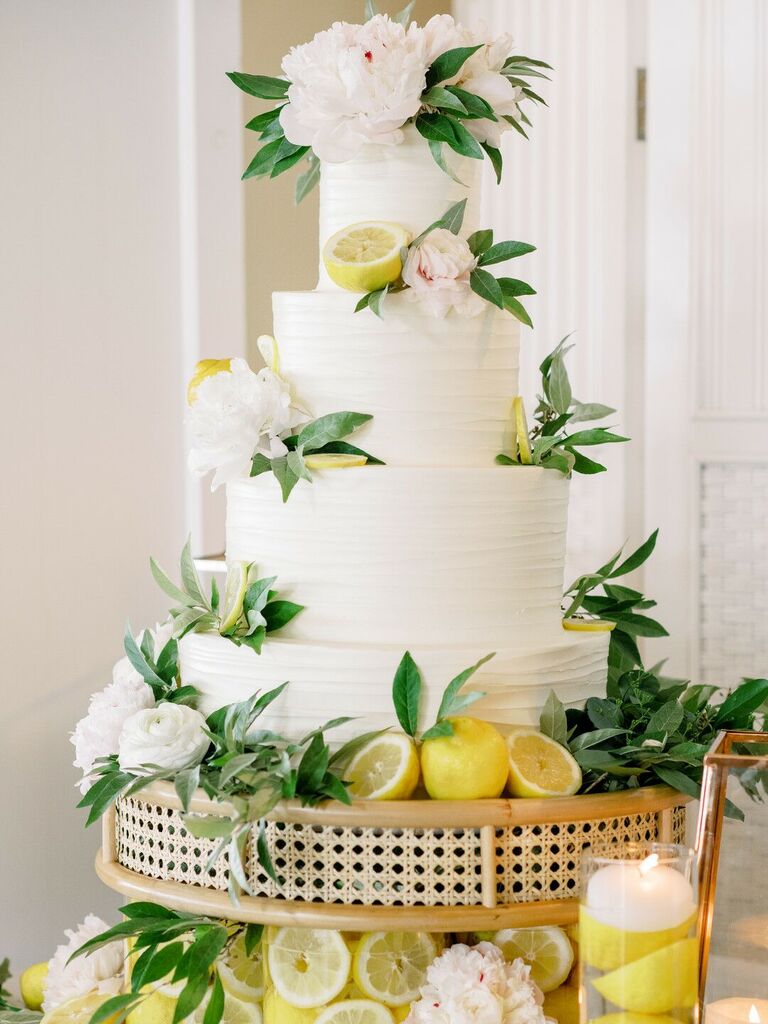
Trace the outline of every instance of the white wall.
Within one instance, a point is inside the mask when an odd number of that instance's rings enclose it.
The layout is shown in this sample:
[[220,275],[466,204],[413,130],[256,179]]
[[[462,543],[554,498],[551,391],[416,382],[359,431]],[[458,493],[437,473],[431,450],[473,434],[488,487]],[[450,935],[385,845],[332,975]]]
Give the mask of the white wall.
[[[0,0],[0,115],[3,157],[0,166],[0,274],[3,485],[0,510],[2,669],[0,733],[0,956],[9,955],[17,969],[49,956],[64,930],[92,910],[111,915],[119,902],[97,881],[92,868],[99,833],[83,829],[68,734],[119,655],[126,618],[139,628],[164,612],[164,602],[147,571],[150,552],[170,566],[175,563],[195,506],[196,490],[187,487],[183,436],[184,380],[190,362],[226,339],[226,351],[241,351],[244,337],[240,196],[240,111],[235,89],[216,109],[217,133],[209,130],[211,111],[187,110],[188,137],[179,131],[179,48],[193,77],[220,81],[239,58],[239,5],[233,0],[198,5],[147,0]],[[199,200],[201,192],[219,207],[218,221]],[[185,18],[192,35],[178,33]]]

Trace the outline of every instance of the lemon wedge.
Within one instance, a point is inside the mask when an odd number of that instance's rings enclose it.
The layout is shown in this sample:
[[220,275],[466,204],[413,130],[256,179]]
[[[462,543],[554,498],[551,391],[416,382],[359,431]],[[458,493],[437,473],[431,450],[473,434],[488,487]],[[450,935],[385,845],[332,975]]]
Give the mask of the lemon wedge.
[[227,575],[219,629],[221,633],[225,633],[236,625],[242,613],[243,604],[248,585],[248,573],[249,563],[240,561],[229,563],[227,567]]
[[610,632],[614,630],[616,623],[608,620],[573,617],[562,619],[563,629],[571,631],[596,632]]
[[20,993],[26,1008],[38,1012],[42,1007],[49,966],[48,961],[35,964],[25,969],[20,976],[19,983]]
[[640,1014],[666,1014],[675,1009],[692,1007],[696,1004],[698,983],[698,941],[690,937],[660,949],[649,955],[592,980],[593,987],[608,1001],[621,1009]]
[[394,1019],[389,1009],[379,1003],[364,999],[342,1001],[325,1008],[316,1018],[316,1024],[393,1024]]
[[196,398],[198,388],[204,380],[219,373],[231,371],[231,358],[225,359],[206,359],[199,361],[196,365],[194,373],[188,385],[187,392],[187,399],[189,406],[193,405]]
[[427,969],[437,956],[437,944],[427,932],[370,932],[362,935],[358,944],[353,961],[353,978],[359,989],[367,996],[391,1007],[407,1005],[415,1000],[425,982]]
[[295,927],[285,927],[277,930],[268,947],[267,961],[270,978],[279,996],[294,1007],[305,1009],[323,1006],[339,995],[348,982],[352,957],[342,935],[339,931],[311,929]]
[[349,792],[354,798],[376,800],[404,800],[410,798],[419,782],[419,758],[414,741],[404,733],[388,733],[371,740],[356,753],[345,770],[344,774],[349,783]]
[[519,456],[520,463],[525,464],[532,464],[532,454],[530,444],[528,427],[524,404],[522,396],[516,396],[513,400],[513,413],[517,448]]
[[547,797],[568,796],[577,793],[581,785],[582,775],[580,767],[570,752],[554,740],[533,728],[517,728],[507,738],[509,769],[508,789],[511,795],[518,797]]
[[264,995],[264,979],[262,947],[261,943],[248,955],[245,950],[245,937],[243,932],[235,941],[222,958],[217,961],[217,970],[225,992],[245,1002],[258,1003]]
[[355,292],[368,292],[378,290],[399,279],[402,269],[401,249],[409,244],[411,237],[408,231],[399,224],[387,222],[359,222],[351,225],[333,235],[323,247],[322,257],[327,272],[332,281],[340,287]]
[[367,461],[367,456],[341,453],[316,453],[305,456],[305,464],[310,470],[337,469],[358,467],[366,465]]
[[564,984],[570,973],[574,962],[574,951],[571,943],[563,929],[555,926],[539,926],[541,927],[503,929],[494,935],[492,942],[501,949],[507,961],[511,962],[520,957],[531,967],[531,977],[545,995]]

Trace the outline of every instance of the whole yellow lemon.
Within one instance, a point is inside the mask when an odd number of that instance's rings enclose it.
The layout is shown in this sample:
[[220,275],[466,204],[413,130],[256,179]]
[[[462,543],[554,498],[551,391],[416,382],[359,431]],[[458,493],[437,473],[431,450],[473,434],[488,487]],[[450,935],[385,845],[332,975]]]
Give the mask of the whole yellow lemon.
[[421,749],[421,767],[425,788],[432,799],[472,800],[499,797],[503,791],[507,780],[508,768],[506,744],[500,733],[489,723],[469,717],[456,717],[448,719],[453,727],[453,734],[424,740]]
[[48,973],[48,961],[32,965],[23,971],[19,979],[20,994],[27,1009],[35,1011],[41,1010]]

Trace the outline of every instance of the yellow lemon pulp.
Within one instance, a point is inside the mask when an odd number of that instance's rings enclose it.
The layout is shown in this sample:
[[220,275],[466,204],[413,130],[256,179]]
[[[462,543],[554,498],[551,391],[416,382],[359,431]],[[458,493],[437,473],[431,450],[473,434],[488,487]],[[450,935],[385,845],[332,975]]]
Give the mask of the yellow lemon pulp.
[[[95,992],[91,992],[85,995],[68,1000],[54,1009],[49,1011],[42,1017],[41,1024],[83,1024],[88,1024],[92,1016],[96,1011],[110,996]],[[110,1024],[118,1014],[114,1014],[106,1020],[104,1024]]]
[[421,765],[424,784],[431,799],[471,800],[498,797],[503,791],[508,771],[505,740],[492,725],[478,719],[462,717],[448,719],[453,727],[453,735],[428,739],[423,742],[421,752]]
[[411,237],[408,231],[400,225],[388,222],[362,222],[348,226],[331,237],[323,248],[323,261],[329,277],[340,287],[355,292],[366,292],[375,291],[398,280],[402,270],[401,249],[409,244]]
[[522,396],[516,396],[513,400],[513,410],[517,449],[520,462],[524,464],[532,464],[532,454],[530,444],[528,427],[524,404]]
[[275,989],[268,989],[263,1002],[263,1018],[264,1024],[313,1024],[318,1015],[317,1009],[304,1009],[295,1007],[282,998]]
[[217,963],[217,970],[225,991],[230,995],[244,1001],[256,1003],[264,996],[264,974],[261,942],[250,955],[245,952],[244,934],[240,934],[224,956]]
[[364,933],[358,944],[353,961],[353,977],[358,987],[367,997],[385,1003],[390,1007],[408,1005],[417,998],[426,978],[426,971],[437,955],[436,943],[428,933],[386,932]]
[[393,1024],[394,1019],[389,1009],[379,1003],[365,999],[347,1000],[326,1007],[316,1018],[318,1024]]
[[579,993],[577,985],[569,983],[561,986],[546,994],[544,998],[543,1010],[546,1017],[554,1019],[559,1024],[580,1024],[580,1014]]
[[548,797],[572,795],[578,792],[582,779],[581,770],[572,755],[554,740],[534,729],[518,728],[507,737],[509,760],[509,792],[515,797]]
[[344,773],[350,784],[349,791],[352,796],[360,799],[383,800],[402,800],[410,798],[419,782],[419,759],[414,741],[403,733],[388,733],[372,740],[359,750],[351,760]]
[[541,926],[539,927],[505,929],[496,933],[492,941],[500,948],[509,962],[521,957],[531,968],[531,977],[543,993],[548,993],[564,984],[573,966],[574,960],[573,947],[564,930],[554,926]]
[[599,922],[582,907],[580,914],[579,937],[581,959],[586,963],[602,971],[611,971],[626,964],[639,959],[685,938],[689,933],[695,922],[695,914],[676,927],[660,931],[646,932],[625,931]]
[[221,372],[230,372],[231,368],[231,358],[224,359],[206,359],[199,361],[196,365],[194,373],[188,385],[187,394],[187,401],[190,406],[193,405],[197,395],[197,389],[204,380]]
[[[252,1001],[243,1001],[230,994],[225,994],[223,1013],[220,1024],[262,1024],[262,1013],[259,1004]],[[192,1024],[203,1024],[208,998],[198,1005],[191,1017]]]
[[562,623],[564,629],[571,631],[600,632],[609,632],[614,630],[616,623],[607,620],[580,618],[563,618]]
[[608,1001],[621,1009],[640,1014],[666,1014],[675,1009],[693,1007],[697,1001],[698,975],[698,941],[694,938],[688,938],[657,950],[649,955],[625,965],[592,981],[594,988]]
[[348,981],[351,967],[351,954],[341,934],[336,931],[289,927],[279,928],[269,945],[267,957],[269,976],[279,995],[293,1006],[305,1009],[322,1006],[338,996]]
[[20,993],[23,1001],[28,1010],[39,1011],[42,1007],[46,982],[48,974],[48,962],[42,962],[32,965],[23,971],[19,979]]
[[305,464],[311,470],[348,468],[364,466],[367,462],[366,456],[341,453],[316,453],[305,456]]

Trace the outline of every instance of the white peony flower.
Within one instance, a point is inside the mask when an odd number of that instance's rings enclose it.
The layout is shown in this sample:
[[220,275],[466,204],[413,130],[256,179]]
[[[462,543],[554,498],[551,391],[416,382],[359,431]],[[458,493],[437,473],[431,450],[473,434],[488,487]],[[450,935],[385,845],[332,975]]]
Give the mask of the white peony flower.
[[311,42],[291,49],[282,61],[282,69],[291,83],[288,92],[289,103],[281,110],[280,120],[287,139],[297,145],[309,145],[321,161],[342,162],[353,158],[366,142],[397,144],[403,141],[402,126],[419,111],[427,67],[422,33],[413,25],[408,31],[385,15],[377,15],[361,26],[337,21],[330,29],[316,34]]
[[470,274],[477,262],[466,241],[443,227],[432,231],[417,245],[410,248],[402,273],[404,283],[409,286],[410,292],[406,292],[411,298],[422,300],[432,314],[442,318],[453,308],[459,313],[470,316],[478,315],[485,307],[485,300],[472,291],[470,284]]
[[143,766],[152,765],[172,771],[199,764],[211,742],[205,731],[206,720],[201,713],[187,706],[165,701],[156,707],[137,711],[125,721],[118,742],[118,761],[121,769],[140,775],[151,773],[152,769]]
[[59,945],[49,963],[44,993],[43,1010],[47,1013],[69,1000],[96,991],[109,997],[120,992],[124,982],[124,959],[122,943],[118,941],[109,944],[91,953],[67,963],[72,953],[87,941],[107,930],[107,924],[95,915],[89,914],[76,929],[64,931],[68,942]]
[[89,777],[98,758],[117,753],[119,738],[125,721],[138,711],[153,708],[155,703],[152,689],[136,674],[136,678],[119,679],[91,697],[87,715],[78,722],[70,739],[75,747],[75,758],[73,764],[83,772],[83,778],[80,783],[81,792],[86,793],[96,780]]
[[249,476],[252,457],[258,452],[269,458],[285,455],[287,450],[282,441],[304,417],[292,404],[289,386],[282,377],[267,368],[254,373],[244,359],[231,359],[231,369],[209,376],[198,385],[188,416],[188,421],[193,437],[193,447],[188,458],[191,471],[200,476],[215,469],[212,489],[238,476]]
[[441,53],[459,47],[483,44],[464,64],[457,75],[440,84],[457,86],[480,97],[490,104],[499,120],[481,119],[470,119],[463,122],[477,140],[498,148],[503,133],[511,128],[504,115],[519,119],[519,103],[522,97],[522,90],[512,85],[501,72],[507,58],[513,51],[513,39],[509,34],[503,34],[491,42],[484,42],[484,29],[473,31],[455,22],[451,15],[434,15],[422,29],[428,64],[432,64]]
[[412,1005],[406,1024],[544,1024],[541,993],[529,977],[530,969],[521,959],[507,965],[500,950],[490,943],[481,943],[473,948],[458,943],[445,951],[427,969],[427,984],[421,989],[421,998]]

